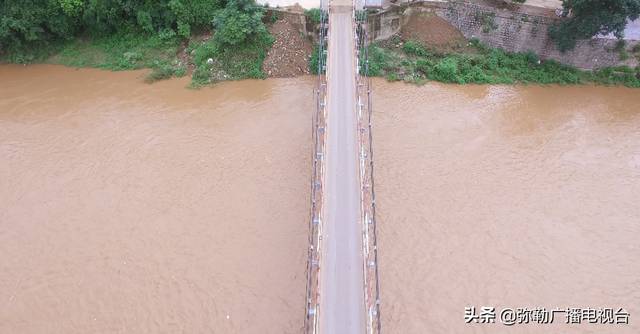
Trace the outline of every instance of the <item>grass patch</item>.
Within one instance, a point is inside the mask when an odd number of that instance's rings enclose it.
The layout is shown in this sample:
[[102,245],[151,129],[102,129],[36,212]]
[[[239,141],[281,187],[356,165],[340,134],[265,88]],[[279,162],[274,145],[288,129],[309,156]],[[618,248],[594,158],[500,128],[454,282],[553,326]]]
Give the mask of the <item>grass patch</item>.
[[393,82],[401,80],[397,75],[395,71],[392,71],[388,74],[387,79],[389,82]]
[[118,33],[112,36],[100,38],[94,38],[87,42],[79,39],[66,43],[58,53],[44,60],[49,63],[74,67],[90,67],[116,71],[146,68],[159,68],[167,64],[174,56],[178,49],[180,41],[178,37],[172,36],[163,39],[157,34],[146,34]]

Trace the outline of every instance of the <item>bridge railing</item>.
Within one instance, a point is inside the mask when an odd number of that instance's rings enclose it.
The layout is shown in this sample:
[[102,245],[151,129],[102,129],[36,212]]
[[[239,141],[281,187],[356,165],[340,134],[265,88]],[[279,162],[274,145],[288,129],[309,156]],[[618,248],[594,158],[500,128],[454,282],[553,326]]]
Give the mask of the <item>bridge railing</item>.
[[367,314],[367,333],[381,333],[380,303],[378,271],[377,230],[374,179],[373,142],[371,119],[372,112],[371,89],[371,81],[369,75],[368,48],[366,44],[368,39],[367,26],[367,13],[366,9],[362,11],[354,11],[356,44],[357,48],[357,83],[358,103],[357,108],[360,139],[360,159],[362,190],[363,248],[364,264],[365,298]]
[[319,282],[319,277],[321,253],[322,219],[324,161],[325,153],[326,98],[327,90],[327,64],[326,60],[328,35],[328,0],[321,0],[320,11],[320,23],[318,53],[318,86],[314,93],[316,101],[316,110],[315,115],[312,119],[312,134],[314,141],[313,154],[312,158],[313,166],[311,201],[311,211],[308,268],[308,281],[306,297],[306,312],[304,332],[308,334],[317,332],[318,326],[319,305],[318,300],[320,287]]

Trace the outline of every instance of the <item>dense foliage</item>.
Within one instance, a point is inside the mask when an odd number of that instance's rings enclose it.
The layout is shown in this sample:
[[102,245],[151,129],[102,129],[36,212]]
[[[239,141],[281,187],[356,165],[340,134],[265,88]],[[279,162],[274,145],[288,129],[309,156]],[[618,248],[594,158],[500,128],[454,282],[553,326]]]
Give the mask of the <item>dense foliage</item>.
[[175,58],[180,43],[186,37],[190,37],[197,26],[214,30],[214,37],[206,43],[190,41],[186,54],[194,51],[194,63],[196,67],[193,77],[195,86],[223,80],[232,80],[248,78],[265,78],[261,72],[262,62],[274,40],[262,21],[265,9],[253,0],[14,0],[0,2],[0,61],[28,63],[42,61],[63,65],[118,70],[149,68],[154,70],[144,77],[149,83],[173,76],[184,76],[187,69],[183,61]]
[[[166,34],[136,33],[139,28],[130,23],[129,25],[123,25],[114,35],[98,38],[94,38],[89,41],[84,41],[80,39],[64,43],[56,54],[47,58],[48,62],[67,66],[92,67],[108,70],[122,70],[139,69],[147,67],[153,68],[166,65],[178,50],[179,39],[173,34]],[[15,60],[22,54],[13,54]]]
[[560,51],[565,52],[574,49],[577,40],[590,38],[598,34],[606,35],[613,32],[617,38],[621,38],[624,30],[627,24],[627,19],[635,20],[639,17],[640,11],[640,0],[563,0],[563,7],[565,11],[572,10],[573,18],[566,20],[558,27],[550,27],[549,31],[549,35],[554,41]]
[[216,36],[223,42],[230,45],[238,45],[244,43],[250,35],[259,35],[265,33],[266,29],[262,21],[262,17],[265,11],[263,7],[259,5],[253,0],[230,0],[225,8],[215,13],[214,25],[217,31]]
[[316,8],[312,8],[312,9],[304,11],[304,14],[309,15],[314,23],[317,24],[319,24],[323,18],[326,19],[326,18],[327,17],[322,15],[326,15],[321,12],[320,9]]
[[420,84],[430,80],[434,80],[449,83],[468,84],[512,84],[516,82],[524,84],[532,83],[565,85],[570,84],[585,84],[592,83],[606,85],[624,85],[631,87],[640,88],[640,80],[636,78],[635,74],[640,68],[633,70],[627,67],[613,68],[609,67],[594,71],[582,71],[573,67],[565,65],[553,60],[539,62],[537,56],[534,52],[521,53],[509,53],[502,50],[491,48],[473,39],[470,49],[474,54],[464,53],[454,53],[446,54],[430,49],[418,42],[408,42],[404,44],[403,49],[389,49],[372,46],[368,47],[369,59],[369,76],[386,76],[391,82],[402,78],[396,73],[405,73],[402,79]]
[[13,0],[0,2],[0,51],[13,54],[12,61],[31,62],[38,55],[49,52],[61,43],[79,36],[107,37],[122,32],[152,35],[157,34],[164,40],[177,35],[188,37],[196,26],[210,26],[215,12],[224,6],[224,0]]
[[193,79],[196,85],[212,83],[224,80],[235,80],[251,78],[265,78],[261,71],[264,58],[274,41],[274,37],[264,32],[247,36],[245,43],[234,45],[226,45],[224,41],[216,38],[208,42],[201,45],[195,52],[194,63],[198,66],[193,75]]

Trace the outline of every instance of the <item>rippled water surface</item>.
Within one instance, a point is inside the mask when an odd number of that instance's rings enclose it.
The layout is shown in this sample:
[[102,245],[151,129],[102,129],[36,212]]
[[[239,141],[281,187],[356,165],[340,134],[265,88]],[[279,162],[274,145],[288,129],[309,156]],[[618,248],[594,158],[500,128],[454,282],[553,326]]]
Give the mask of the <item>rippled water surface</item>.
[[[188,77],[147,85],[139,76],[144,72],[109,72],[49,66],[2,66],[0,74],[0,333],[301,333],[304,315],[312,143],[310,134],[315,78],[234,82],[196,91],[185,89]],[[374,80],[374,139],[382,316],[384,333],[639,333],[640,327],[640,91],[623,88],[426,85],[422,87]],[[473,306],[502,308],[623,308],[630,313],[630,325],[565,324],[563,315],[551,325],[464,324],[464,308]]]
[[[585,87],[460,86],[435,84],[419,87],[374,81],[375,100],[374,135],[377,204],[379,216],[379,254],[383,322],[387,333],[484,333],[507,332],[530,333],[640,333],[640,127],[640,91],[623,88]],[[630,315],[630,325],[565,324],[565,317],[557,312],[553,325],[519,324],[509,327],[500,324],[464,324],[465,307],[476,307],[477,316],[482,306],[495,307],[498,313],[505,308],[615,308],[623,307]]]
[[0,274],[0,333],[270,333],[299,331],[303,324],[312,141],[310,137],[313,77],[288,80],[243,81],[195,91],[185,89],[187,78],[147,85],[140,77],[141,72],[111,72],[48,66],[4,66],[0,68]]

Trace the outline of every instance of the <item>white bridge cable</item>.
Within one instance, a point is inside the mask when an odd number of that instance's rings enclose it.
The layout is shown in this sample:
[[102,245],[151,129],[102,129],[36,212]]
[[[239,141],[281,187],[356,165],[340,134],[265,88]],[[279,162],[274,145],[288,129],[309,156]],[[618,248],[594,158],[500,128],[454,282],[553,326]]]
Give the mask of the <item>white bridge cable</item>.
[[[367,323],[369,333],[381,333],[381,328],[378,271],[377,242],[377,232],[373,170],[373,157],[371,123],[372,106],[371,99],[371,84],[368,71],[368,48],[366,47],[368,36],[366,27],[367,15],[366,7],[364,11],[354,11],[355,26],[356,32],[356,52],[358,104],[358,116],[360,131],[361,176],[363,190],[362,197],[363,231],[363,241],[365,261],[364,267],[365,291],[365,301],[368,312]],[[305,333],[316,333],[318,328],[318,319],[320,311],[318,301],[320,288],[319,283],[319,270],[321,266],[321,251],[320,247],[322,224],[324,146],[326,133],[326,113],[327,73],[328,14],[329,10],[328,0],[321,0],[318,51],[318,87],[315,93],[316,103],[315,130],[312,119],[312,135],[314,139],[313,158],[314,170],[312,182],[310,236],[309,243],[308,278],[305,326]],[[363,115],[364,86],[366,82],[366,114]],[[364,136],[366,129],[364,123],[366,116],[370,135]],[[373,249],[369,246],[373,238]],[[375,292],[371,290],[375,284]],[[375,300],[371,297],[375,294]],[[368,157],[368,164],[365,163]]]
[[[372,110],[371,89],[371,81],[369,75],[369,57],[367,44],[368,40],[367,17],[366,5],[364,10],[355,12],[356,21],[355,26],[356,32],[358,77],[357,90],[359,94],[358,107],[359,125],[361,134],[368,130],[369,136],[361,135],[361,162],[364,169],[368,165],[368,170],[362,171],[363,177],[363,215],[364,221],[365,273],[365,290],[366,305],[369,313],[368,318],[369,333],[381,333],[381,326],[378,269],[377,244],[377,230],[373,168],[372,126],[371,121]],[[362,102],[366,98],[366,116],[361,114],[365,106]],[[364,126],[365,116],[368,127]],[[373,238],[373,248],[370,247],[371,242]],[[375,291],[370,291],[375,284]],[[369,164],[364,164],[367,159]],[[366,96],[364,95],[366,84]],[[375,293],[375,299],[372,298]]]
[[320,245],[322,224],[321,211],[322,213],[323,170],[325,126],[325,113],[327,80],[326,75],[326,47],[328,24],[328,0],[320,0],[320,26],[318,48],[318,88],[314,93],[316,101],[315,130],[312,122],[312,135],[314,139],[313,161],[314,169],[312,182],[310,236],[309,243],[308,278],[305,326],[305,333],[317,332],[318,306],[319,286],[318,282],[321,250]]

